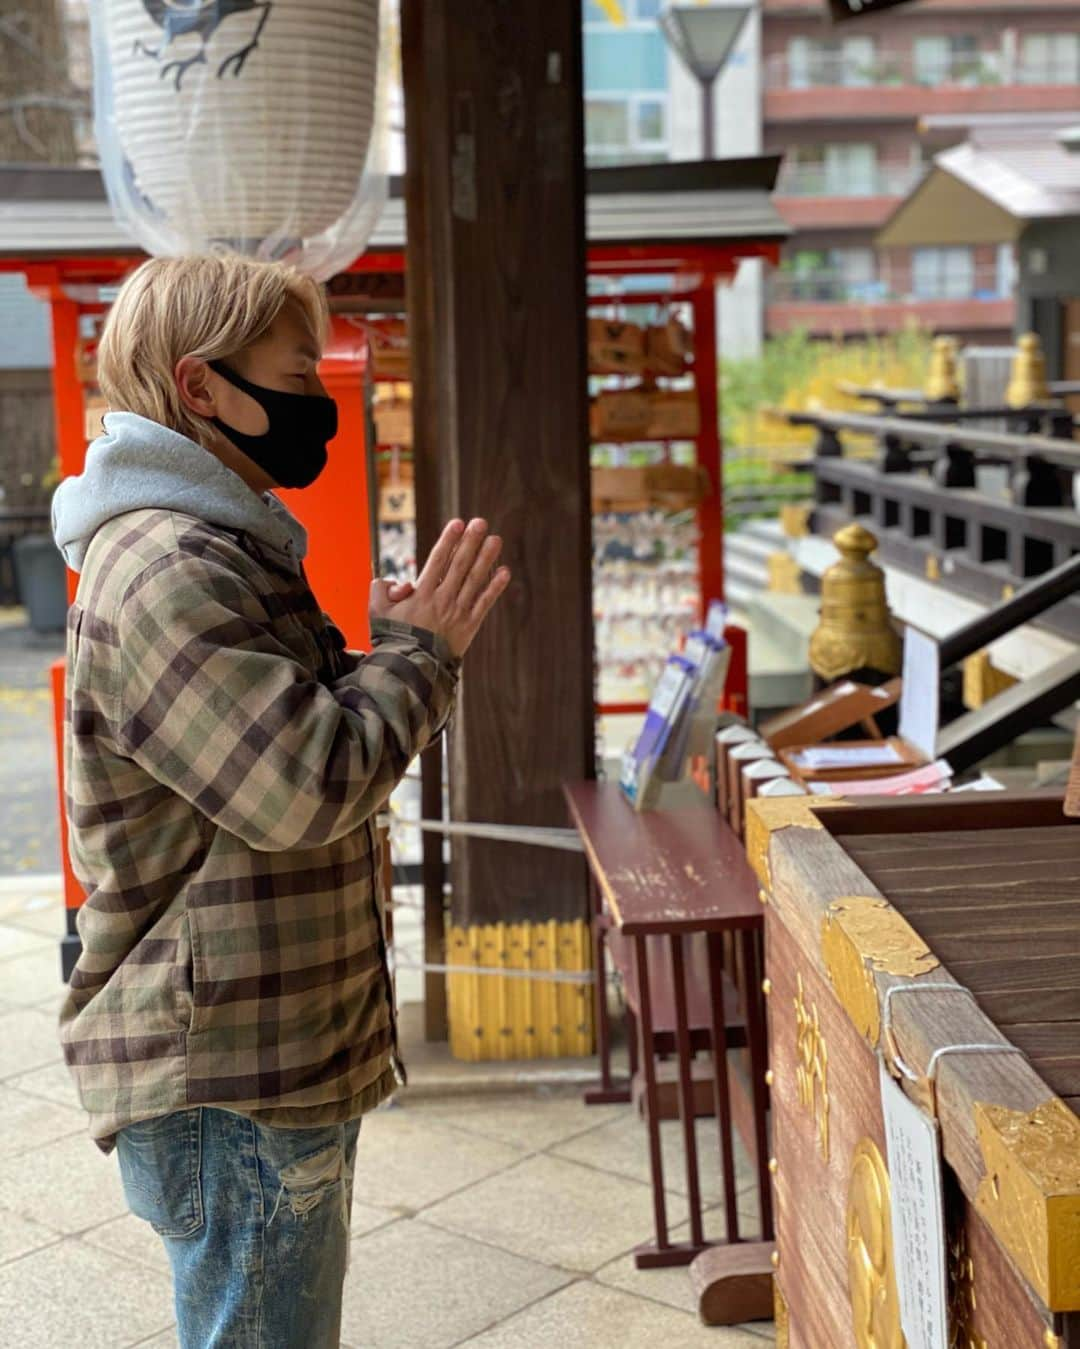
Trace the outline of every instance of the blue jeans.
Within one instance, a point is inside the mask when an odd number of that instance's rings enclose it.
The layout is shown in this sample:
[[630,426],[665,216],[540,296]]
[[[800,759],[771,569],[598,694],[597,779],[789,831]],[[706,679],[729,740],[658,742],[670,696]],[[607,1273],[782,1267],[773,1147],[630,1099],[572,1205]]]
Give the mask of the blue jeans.
[[172,1266],[181,1349],[339,1349],[342,1285],[347,1267],[352,1186],[360,1121],[311,1129],[270,1128],[225,1110],[198,1107],[129,1126],[118,1134],[117,1150],[125,1193],[132,1213],[150,1223],[163,1239]]

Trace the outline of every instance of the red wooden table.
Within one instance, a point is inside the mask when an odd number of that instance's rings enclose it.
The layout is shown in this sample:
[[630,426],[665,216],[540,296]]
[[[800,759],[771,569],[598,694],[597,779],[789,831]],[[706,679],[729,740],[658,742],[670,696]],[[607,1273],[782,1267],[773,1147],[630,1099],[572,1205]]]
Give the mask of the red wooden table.
[[[688,787],[677,808],[636,813],[615,784],[588,782],[566,785],[564,791],[573,821],[583,840],[593,882],[597,1025],[603,1080],[592,1100],[629,1100],[630,1092],[612,1081],[606,983],[608,945],[626,950],[627,997],[635,1012],[631,1064],[642,1076],[655,1217],[655,1241],[639,1247],[634,1256],[638,1268],[687,1264],[712,1244],[704,1239],[694,1116],[693,1052],[703,1048],[712,1053],[713,1106],[718,1125],[724,1186],[728,1244],[740,1243],[734,1168],[733,1108],[727,1057],[729,1048],[745,1044],[750,1062],[753,1150],[756,1156],[762,1229],[761,1254],[767,1271],[772,1245],[772,1210],[767,1158],[766,1032],[761,984],[763,919],[757,884],[743,847],[727,823],[696,788]],[[685,1147],[690,1216],[690,1239],[673,1243],[668,1232],[660,1140],[659,1086],[656,1055],[668,1033],[677,1062],[677,1100]],[[729,944],[727,963],[736,987],[725,975],[725,939]],[[705,992],[705,1025],[701,1025],[702,988]],[[670,965],[662,968],[665,945]]]

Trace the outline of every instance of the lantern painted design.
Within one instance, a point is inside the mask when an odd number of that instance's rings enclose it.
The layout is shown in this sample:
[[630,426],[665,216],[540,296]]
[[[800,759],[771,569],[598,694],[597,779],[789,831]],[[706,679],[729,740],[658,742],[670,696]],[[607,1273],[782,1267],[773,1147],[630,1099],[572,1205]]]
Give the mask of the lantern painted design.
[[388,0],[92,0],[96,122],[104,175],[115,212],[148,252],[162,254],[229,248],[262,258],[286,258],[322,278],[348,265],[365,248],[386,198],[385,34]]

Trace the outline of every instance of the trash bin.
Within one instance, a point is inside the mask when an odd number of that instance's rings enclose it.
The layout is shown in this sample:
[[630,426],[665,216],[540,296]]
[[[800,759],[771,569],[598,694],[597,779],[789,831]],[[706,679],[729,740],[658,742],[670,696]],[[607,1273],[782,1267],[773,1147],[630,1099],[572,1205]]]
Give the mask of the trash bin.
[[15,573],[20,600],[27,609],[31,630],[41,633],[65,629],[68,605],[66,582],[66,571],[63,559],[52,538],[45,534],[28,534],[16,540],[14,546]]

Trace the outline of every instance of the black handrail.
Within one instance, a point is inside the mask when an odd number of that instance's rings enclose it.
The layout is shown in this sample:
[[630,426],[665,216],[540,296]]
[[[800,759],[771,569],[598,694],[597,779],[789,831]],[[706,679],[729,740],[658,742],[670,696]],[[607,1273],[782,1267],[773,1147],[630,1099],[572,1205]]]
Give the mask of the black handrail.
[[991,642],[1030,621],[1080,589],[1080,553],[1057,567],[1044,573],[1022,587],[1016,594],[938,641],[940,668],[945,669],[981,650]]
[[1022,407],[967,406],[952,399],[933,400],[919,390],[889,388],[856,384],[848,381],[837,381],[837,392],[853,398],[874,402],[896,415],[912,421],[933,420],[952,422],[995,420],[1019,423],[1025,431],[1034,430],[1039,423],[1048,423],[1055,435],[1070,436],[1080,422],[1060,399],[1080,392],[1080,382],[1060,382],[1048,385],[1051,402],[1029,404]]
[[[923,390],[896,388],[874,385],[861,385],[851,381],[837,381],[836,387],[839,392],[851,397],[877,400],[884,405],[894,405],[901,402],[923,404],[931,407],[934,403]],[[1080,394],[1080,380],[1057,380],[1048,382],[1047,386],[1048,392],[1052,398],[1062,398]]]
[[1048,436],[965,429],[954,425],[924,421],[913,422],[902,417],[884,417],[867,414],[836,412],[804,412],[776,409],[771,413],[794,426],[808,426],[831,432],[847,431],[882,438],[891,437],[900,442],[915,440],[925,445],[969,451],[976,455],[991,454],[1011,460],[1036,459],[1075,471],[1080,471],[1080,444]]

